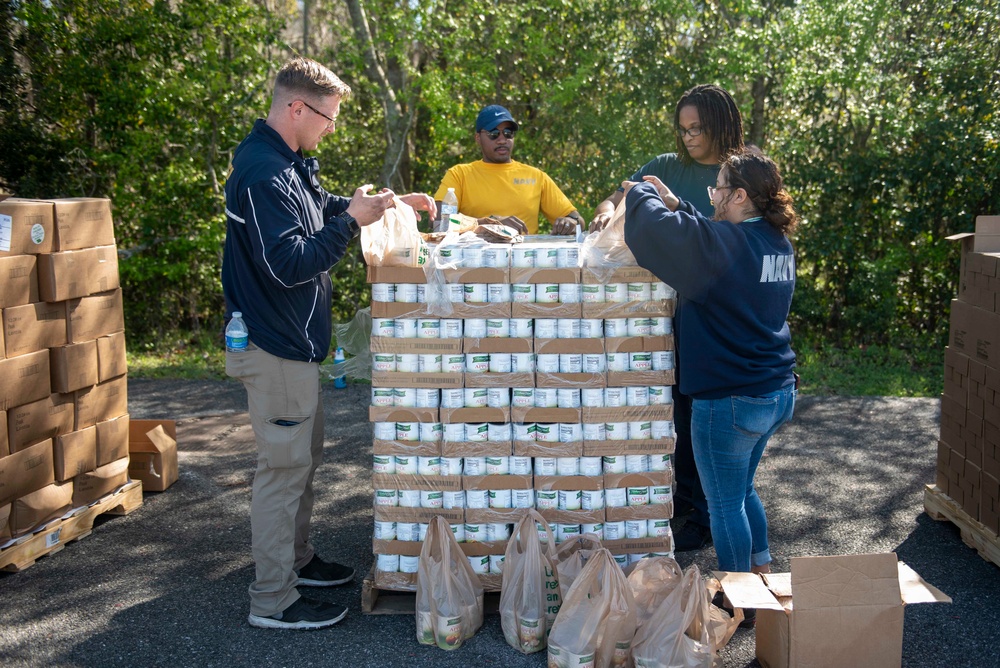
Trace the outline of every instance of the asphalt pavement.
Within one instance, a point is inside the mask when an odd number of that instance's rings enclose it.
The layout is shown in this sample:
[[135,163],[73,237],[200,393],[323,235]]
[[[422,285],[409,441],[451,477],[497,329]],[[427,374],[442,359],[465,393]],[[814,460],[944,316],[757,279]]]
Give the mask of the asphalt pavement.
[[[247,587],[253,578],[248,511],[255,452],[246,417],[246,395],[236,381],[132,380],[129,385],[129,410],[133,417],[178,419],[181,479],[165,493],[146,493],[142,506],[125,517],[103,516],[91,535],[19,573],[0,575],[0,667],[77,666],[81,667],[388,666],[545,666],[545,653],[525,656],[505,644],[497,615],[490,615],[474,638],[452,653],[416,644],[413,615],[362,615],[361,581],[372,565],[371,432],[367,417],[369,386],[353,385],[346,390],[326,389],[326,460],[318,473],[313,539],[321,556],[355,566],[355,582],[340,588],[310,590],[314,596],[349,606],[349,617],[329,630],[297,632],[249,628]],[[1000,620],[992,604],[1000,600],[1000,571],[963,544],[956,526],[930,519],[923,511],[923,485],[933,482],[940,403],[935,399],[800,396],[794,419],[773,438],[759,469],[757,485],[769,513],[771,546],[775,570],[787,570],[792,556],[893,552],[953,599],[955,603],[908,606],[902,654],[904,666],[995,666]],[[741,629],[721,654],[724,667],[754,666],[754,631]],[[682,567],[695,562],[705,572],[715,567],[715,552],[712,548],[678,555]]]

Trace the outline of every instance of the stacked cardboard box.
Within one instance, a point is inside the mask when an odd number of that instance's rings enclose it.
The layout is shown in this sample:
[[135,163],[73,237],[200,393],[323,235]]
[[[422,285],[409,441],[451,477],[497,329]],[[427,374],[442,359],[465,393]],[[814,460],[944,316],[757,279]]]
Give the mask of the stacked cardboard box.
[[[648,554],[671,554],[673,420],[670,388],[673,384],[672,291],[640,267],[622,267],[610,274],[577,267],[578,244],[562,239],[528,238],[523,245],[431,249],[432,265],[455,252],[458,267],[434,268],[369,267],[368,278],[373,287],[371,352],[373,357],[371,420],[374,424],[374,459],[376,588],[414,589],[416,560],[422,546],[418,528],[440,514],[449,522],[487,590],[499,590],[501,564],[510,527],[532,506],[557,528],[557,540],[579,532],[608,530],[603,541],[624,565]],[[525,266],[533,251],[539,255],[561,251],[559,266]],[[614,287],[635,292],[605,301],[604,292]],[[604,405],[609,388],[614,400]]]
[[0,514],[9,519],[0,533],[0,542],[27,533],[77,507],[86,506],[128,481],[128,423],[123,309],[110,202],[105,199],[30,200],[13,198],[0,202],[0,308],[3,314],[0,335]]
[[971,519],[978,520],[995,536],[1000,534],[1000,216],[982,216],[977,219],[976,233],[948,237],[962,243],[959,297],[951,303],[949,345],[945,352],[945,373],[941,409],[941,431],[938,451],[937,482],[938,489],[956,502]]

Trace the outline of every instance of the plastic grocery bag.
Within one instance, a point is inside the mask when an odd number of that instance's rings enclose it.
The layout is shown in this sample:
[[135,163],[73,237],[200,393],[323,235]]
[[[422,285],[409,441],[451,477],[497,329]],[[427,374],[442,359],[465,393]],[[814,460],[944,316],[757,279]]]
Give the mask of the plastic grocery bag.
[[479,629],[483,620],[483,588],[444,518],[436,515],[430,523],[418,561],[416,597],[416,631],[418,642],[448,650],[457,649]]
[[625,242],[625,208],[626,198],[622,198],[612,215],[611,219],[603,229],[596,233],[589,234],[584,240],[580,253],[583,267],[585,267],[601,281],[606,282],[610,279],[615,270],[622,266],[633,266],[637,264],[634,255]]
[[[640,629],[662,605],[664,601],[682,581],[683,571],[678,563],[671,557],[652,557],[639,560],[627,578],[636,606],[637,624]],[[637,636],[641,631],[637,631]]]
[[559,585],[559,589],[562,600],[565,600],[569,590],[587,562],[596,551],[602,548],[601,540],[596,534],[588,533],[575,536],[561,543],[554,551],[553,564]]
[[382,218],[372,224],[361,228],[361,246],[366,263],[370,266],[391,266],[414,267],[425,265],[427,258],[427,247],[417,227],[417,217],[415,211],[397,197],[393,199],[394,207],[386,209]]
[[554,535],[549,525],[537,511],[531,509],[516,525],[507,544],[504,561],[499,609],[504,637],[511,646],[526,654],[545,649],[549,630],[560,607],[560,594],[551,560],[551,556],[543,546],[536,523],[541,525],[548,539],[547,545],[552,546],[555,542]]
[[636,628],[634,604],[628,584],[620,567],[607,549],[601,548],[595,552],[577,578],[563,602],[548,640],[548,668],[625,668],[628,664],[630,649]]
[[708,633],[709,595],[697,566],[693,564],[685,571],[681,580],[637,630],[632,647],[632,655],[636,668],[712,668],[715,657],[715,652]]

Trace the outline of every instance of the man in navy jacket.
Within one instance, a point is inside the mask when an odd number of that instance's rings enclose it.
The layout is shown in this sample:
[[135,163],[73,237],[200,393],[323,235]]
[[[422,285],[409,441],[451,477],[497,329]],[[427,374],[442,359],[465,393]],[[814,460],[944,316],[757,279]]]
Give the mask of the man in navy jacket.
[[[354,569],[320,559],[309,540],[313,498],[312,481],[323,454],[324,414],[320,401],[319,366],[330,349],[332,288],[328,270],[341,259],[361,227],[376,222],[393,203],[394,193],[387,189],[370,195],[371,185],[360,186],[350,198],[329,194],[319,185],[317,159],[304,157],[303,152],[315,150],[321,140],[334,131],[342,99],[349,96],[352,90],[327,68],[312,60],[297,58],[286,63],[277,74],[267,120],[259,119],[235,152],[225,190],[227,223],[222,279],[228,313],[241,312],[250,334],[247,350],[227,353],[227,374],[242,381],[247,390],[250,416],[259,451],[251,504],[252,547],[257,577],[249,589],[251,598],[250,625],[265,628],[311,629],[334,625],[346,615],[346,607],[301,597],[296,586],[333,586],[351,581]],[[436,216],[436,205],[428,195],[410,194],[399,198],[414,208]]]

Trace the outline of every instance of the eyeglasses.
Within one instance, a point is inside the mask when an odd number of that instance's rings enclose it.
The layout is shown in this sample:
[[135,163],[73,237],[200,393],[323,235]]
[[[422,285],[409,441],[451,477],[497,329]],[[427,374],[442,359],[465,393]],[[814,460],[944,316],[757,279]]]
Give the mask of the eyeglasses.
[[733,189],[733,186],[720,186],[716,187],[708,186],[707,191],[709,196],[710,202],[714,207],[715,203],[715,194],[718,190]]
[[[325,118],[328,122],[325,129],[330,129],[335,127],[336,123],[336,119],[331,117],[320,111],[308,103],[303,100],[299,100],[308,108],[315,113]],[[290,102],[288,105],[290,107],[294,104]]]
[[676,131],[679,137],[683,138],[687,136],[694,137],[700,136],[703,132],[703,128],[700,126],[696,126],[686,129],[679,126]]
[[495,129],[491,131],[486,130],[482,130],[479,132],[485,133],[489,138],[491,140],[495,141],[502,133],[505,138],[510,139],[514,137],[516,130],[511,128],[506,128],[502,130]]

